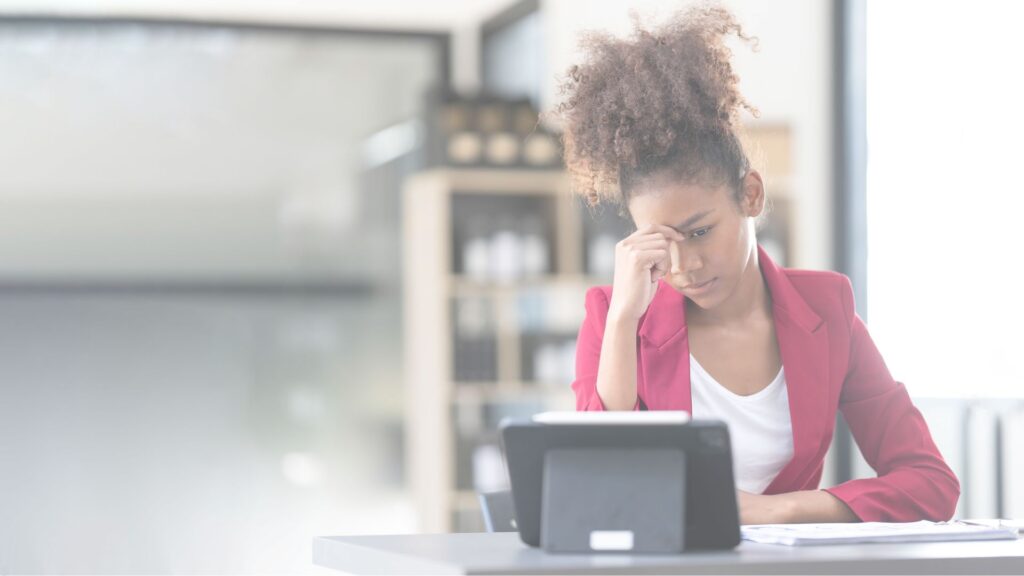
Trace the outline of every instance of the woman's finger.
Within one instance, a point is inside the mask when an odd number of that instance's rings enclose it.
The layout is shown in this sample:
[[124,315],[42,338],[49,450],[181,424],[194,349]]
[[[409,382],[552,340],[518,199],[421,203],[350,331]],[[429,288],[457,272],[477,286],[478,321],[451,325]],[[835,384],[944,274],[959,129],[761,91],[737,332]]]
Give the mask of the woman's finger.
[[622,240],[621,243],[624,246],[634,246],[636,245],[654,241],[677,242],[682,240],[682,236],[672,237],[660,232],[655,232],[647,234],[630,236]]
[[656,236],[646,240],[637,242],[630,245],[630,249],[637,250],[668,249],[670,244],[668,240],[662,236]]
[[638,230],[638,232],[642,232],[643,235],[660,234],[670,239],[683,240],[683,235],[677,230],[669,226],[661,224],[650,224]]
[[633,252],[636,262],[646,269],[650,269],[660,265],[662,269],[666,270],[670,264],[668,250],[664,249],[655,249],[653,250],[645,250]]
[[669,264],[664,260],[659,260],[652,266],[651,271],[651,277],[652,281],[656,281],[667,275]]

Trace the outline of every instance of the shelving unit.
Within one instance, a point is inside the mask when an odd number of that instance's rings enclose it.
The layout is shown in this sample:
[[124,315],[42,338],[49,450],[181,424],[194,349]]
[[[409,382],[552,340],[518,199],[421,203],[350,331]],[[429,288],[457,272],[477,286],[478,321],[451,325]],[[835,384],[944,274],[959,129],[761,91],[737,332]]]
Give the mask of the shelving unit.
[[[497,424],[505,415],[528,415],[541,410],[575,408],[569,383],[576,332],[583,317],[583,298],[587,287],[610,282],[610,275],[589,274],[584,259],[586,236],[594,233],[590,224],[585,232],[582,220],[590,214],[569,192],[567,175],[561,170],[481,170],[441,168],[417,175],[408,181],[404,193],[405,363],[407,374],[407,465],[424,532],[482,530],[475,488],[500,487],[504,474],[498,449]],[[496,268],[503,281],[466,268],[467,229],[481,229],[479,219],[492,223],[518,219],[539,222],[546,267],[512,276]],[[610,214],[601,224],[609,234],[626,232],[626,222]],[[488,230],[493,257],[502,257],[496,228]],[[540,368],[535,360],[547,353],[547,368]],[[505,257],[522,257],[526,251],[506,252]]]
[[[483,528],[476,491],[501,488],[507,480],[500,453],[497,426],[503,416],[526,416],[542,410],[574,410],[575,402],[571,388],[576,334],[584,315],[584,293],[589,287],[611,283],[610,263],[587,257],[591,251],[603,253],[631,231],[631,224],[612,210],[594,214],[570,194],[568,177],[563,170],[438,168],[413,176],[405,184],[403,260],[406,435],[406,469],[422,532],[477,531]],[[768,126],[748,131],[745,145],[757,144],[752,160],[759,169],[767,164],[776,218],[784,215],[781,226],[770,218],[765,227],[784,252],[788,238],[787,225],[793,209],[788,199],[789,133],[784,127]],[[540,233],[544,257],[519,251],[503,249],[502,227],[515,227],[515,221],[527,222],[520,237]],[[496,261],[504,258],[544,261],[543,269],[523,270],[517,275]],[[468,243],[479,242],[482,229],[487,241],[470,248]],[[486,245],[488,252],[482,261],[477,251]],[[472,267],[486,261],[490,270]]]

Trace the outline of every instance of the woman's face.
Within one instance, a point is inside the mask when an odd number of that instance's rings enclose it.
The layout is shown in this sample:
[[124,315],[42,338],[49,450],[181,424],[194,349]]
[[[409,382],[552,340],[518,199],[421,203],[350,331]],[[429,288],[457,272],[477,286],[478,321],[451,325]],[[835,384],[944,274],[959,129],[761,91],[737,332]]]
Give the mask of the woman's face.
[[684,241],[670,243],[670,269],[664,280],[704,310],[714,309],[733,294],[756,249],[754,219],[763,209],[763,186],[759,174],[752,171],[743,179],[743,193],[739,202],[730,186],[725,184],[714,186],[692,183],[682,183],[669,175],[655,176],[637,185],[628,204],[629,211],[638,229],[650,223],[671,226],[683,234]]

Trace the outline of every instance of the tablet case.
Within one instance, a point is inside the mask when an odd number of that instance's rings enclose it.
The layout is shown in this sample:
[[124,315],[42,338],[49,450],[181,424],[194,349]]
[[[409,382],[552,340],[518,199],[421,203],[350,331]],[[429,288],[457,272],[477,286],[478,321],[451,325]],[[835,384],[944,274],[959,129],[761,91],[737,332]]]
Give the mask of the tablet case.
[[477,493],[485,526],[486,532],[513,532],[517,531],[511,490],[500,490],[491,492]]
[[545,457],[541,518],[541,544],[546,551],[572,553],[613,552],[678,553],[684,552],[685,486],[685,455],[681,450],[664,448],[646,449],[580,448],[547,450]]
[[[554,449],[604,448],[632,450],[664,448],[682,451],[685,455],[684,509],[685,524],[683,542],[685,550],[733,548],[739,544],[740,533],[728,430],[723,422],[711,420],[695,420],[687,424],[631,426],[611,425],[548,425],[525,420],[508,419],[501,423],[501,437],[508,469],[517,526],[521,540],[527,545],[541,547],[543,491],[546,452]],[[640,473],[636,471],[626,482],[626,486],[635,486]]]

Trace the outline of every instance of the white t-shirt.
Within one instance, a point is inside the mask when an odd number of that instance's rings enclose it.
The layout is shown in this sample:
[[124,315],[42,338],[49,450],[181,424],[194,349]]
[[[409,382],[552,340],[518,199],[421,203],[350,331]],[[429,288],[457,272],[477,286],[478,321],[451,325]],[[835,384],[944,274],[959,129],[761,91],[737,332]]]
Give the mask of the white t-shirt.
[[718,419],[727,423],[730,434],[736,485],[739,489],[760,495],[793,456],[792,428],[786,383],[783,368],[767,387],[750,396],[737,395],[718,383],[699,363],[691,353],[690,360],[692,415],[695,419]]

